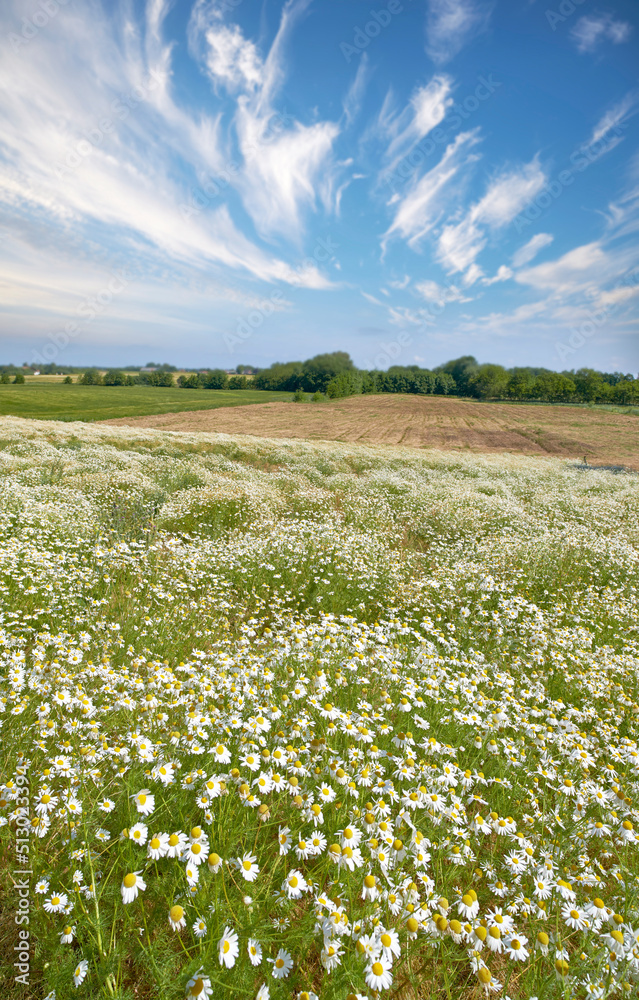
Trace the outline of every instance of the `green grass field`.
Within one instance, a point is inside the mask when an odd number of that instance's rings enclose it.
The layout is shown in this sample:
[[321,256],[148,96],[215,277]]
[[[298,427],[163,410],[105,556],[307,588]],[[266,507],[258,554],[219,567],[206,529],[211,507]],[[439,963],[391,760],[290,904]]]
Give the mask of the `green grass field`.
[[291,398],[291,393],[254,390],[194,390],[145,386],[124,387],[118,386],[93,386],[29,383],[22,385],[0,385],[0,415],[9,415],[35,419],[49,419],[65,421],[93,421],[199,409],[208,409],[276,401]]

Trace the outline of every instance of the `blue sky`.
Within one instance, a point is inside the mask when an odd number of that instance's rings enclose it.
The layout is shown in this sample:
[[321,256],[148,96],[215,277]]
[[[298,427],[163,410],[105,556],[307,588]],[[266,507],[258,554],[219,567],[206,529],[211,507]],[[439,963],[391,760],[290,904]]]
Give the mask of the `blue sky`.
[[347,349],[360,366],[385,368],[392,363],[432,366],[464,353],[510,365],[639,370],[639,256],[639,7],[630,0],[601,5],[584,0],[296,0],[147,0],[5,0],[0,13],[0,204],[1,360],[113,365],[164,361],[187,366],[224,366],[304,358],[324,350]]

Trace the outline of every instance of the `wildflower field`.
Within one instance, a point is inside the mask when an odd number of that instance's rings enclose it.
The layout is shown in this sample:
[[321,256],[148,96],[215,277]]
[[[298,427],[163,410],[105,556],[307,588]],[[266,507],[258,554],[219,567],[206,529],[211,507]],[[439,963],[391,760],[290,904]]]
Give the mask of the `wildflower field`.
[[[636,997],[639,991],[639,488],[639,478],[554,459],[237,437],[3,418],[0,422],[0,568],[2,663],[0,709],[0,976],[3,997],[183,998],[469,1000],[491,995],[516,999]],[[28,983],[14,980],[25,957]]]

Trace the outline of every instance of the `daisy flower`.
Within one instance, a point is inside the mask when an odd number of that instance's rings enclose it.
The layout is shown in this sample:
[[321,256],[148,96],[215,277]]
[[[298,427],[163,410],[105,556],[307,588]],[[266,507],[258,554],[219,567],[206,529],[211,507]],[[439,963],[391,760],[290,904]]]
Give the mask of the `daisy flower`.
[[65,944],[71,943],[74,939],[76,927],[75,926],[67,925],[63,930],[60,935],[60,943]]
[[367,966],[365,980],[370,989],[379,991],[391,988],[393,980],[391,969],[391,962],[382,956]]
[[507,956],[516,961],[524,961],[530,956],[526,946],[528,939],[523,935],[509,937],[505,943],[504,951]]
[[299,870],[293,869],[288,875],[282,884],[282,889],[287,895],[289,899],[299,899],[309,886]]
[[586,929],[591,925],[584,911],[575,907],[575,906],[568,903],[562,907],[561,911],[562,917],[567,926],[573,929],[581,931]]
[[376,876],[369,874],[364,877],[361,898],[364,900],[369,900],[374,901],[380,893],[377,887]]
[[205,860],[205,849],[202,843],[197,841],[188,845],[185,853],[184,858],[193,864],[198,865],[202,864]]
[[142,846],[146,843],[148,835],[148,828],[145,824],[138,822],[129,829],[129,839]]
[[194,923],[192,928],[194,933],[197,938],[201,938],[205,936],[207,931],[207,924],[203,918],[198,918]]
[[208,867],[210,871],[216,873],[222,865],[222,860],[218,854],[213,852],[208,855],[207,861]]
[[275,960],[269,959],[273,964],[272,974],[274,978],[279,979],[287,977],[293,967],[293,961],[289,952],[280,948],[276,957]]
[[392,963],[394,957],[399,957],[401,952],[401,948],[398,935],[395,930],[383,930],[379,937],[379,944],[381,945],[383,957],[387,959]]
[[330,973],[341,964],[341,958],[343,955],[343,949],[333,941],[328,940],[325,944],[320,956],[321,962],[326,971]]
[[184,833],[180,832],[177,833],[173,833],[168,837],[166,855],[170,859],[182,857],[181,856],[188,842],[188,839]]
[[79,962],[74,971],[73,976],[73,981],[76,988],[83,982],[87,974],[89,964],[88,960],[84,959]]
[[147,851],[149,857],[153,860],[158,860],[166,855],[168,848],[168,836],[165,832],[160,834],[155,834],[148,844]]
[[186,923],[183,906],[176,904],[170,908],[168,917],[170,926],[175,932],[179,931],[185,927]]
[[124,877],[121,886],[121,890],[123,902],[127,904],[131,902],[137,898],[139,892],[146,890],[146,882],[140,877],[142,872],[138,871],[133,873],[127,873]]
[[60,912],[64,910],[68,902],[68,896],[64,893],[57,894],[52,894],[48,899],[44,901],[43,906],[46,912],[51,913]]
[[249,958],[252,965],[256,966],[260,964],[262,960],[262,948],[260,943],[255,938],[250,938],[248,942],[247,949]]
[[222,936],[218,942],[219,964],[231,969],[234,965],[239,953],[238,934],[226,925]]
[[211,994],[211,982],[209,978],[203,974],[201,967],[188,982],[187,987],[186,1000],[208,1000]]
[[187,878],[187,883],[191,889],[196,886],[199,880],[199,870],[198,866],[191,863],[187,863],[185,870],[186,880]]
[[255,881],[260,869],[256,862],[257,860],[256,856],[247,853],[241,858],[236,858],[236,866],[242,876],[246,881],[251,882]]

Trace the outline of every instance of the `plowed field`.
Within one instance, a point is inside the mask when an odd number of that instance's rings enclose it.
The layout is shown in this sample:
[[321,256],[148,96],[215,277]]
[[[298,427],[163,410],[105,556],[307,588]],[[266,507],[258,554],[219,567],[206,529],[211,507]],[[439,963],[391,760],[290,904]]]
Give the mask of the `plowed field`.
[[259,405],[180,412],[112,420],[107,422],[180,431],[197,431],[277,437],[387,444],[440,449],[465,449],[475,452],[512,452],[563,456],[587,460],[589,464],[610,464],[639,468],[639,417],[635,414],[583,407],[473,402],[444,397],[400,395],[373,395],[319,403],[273,402]]

